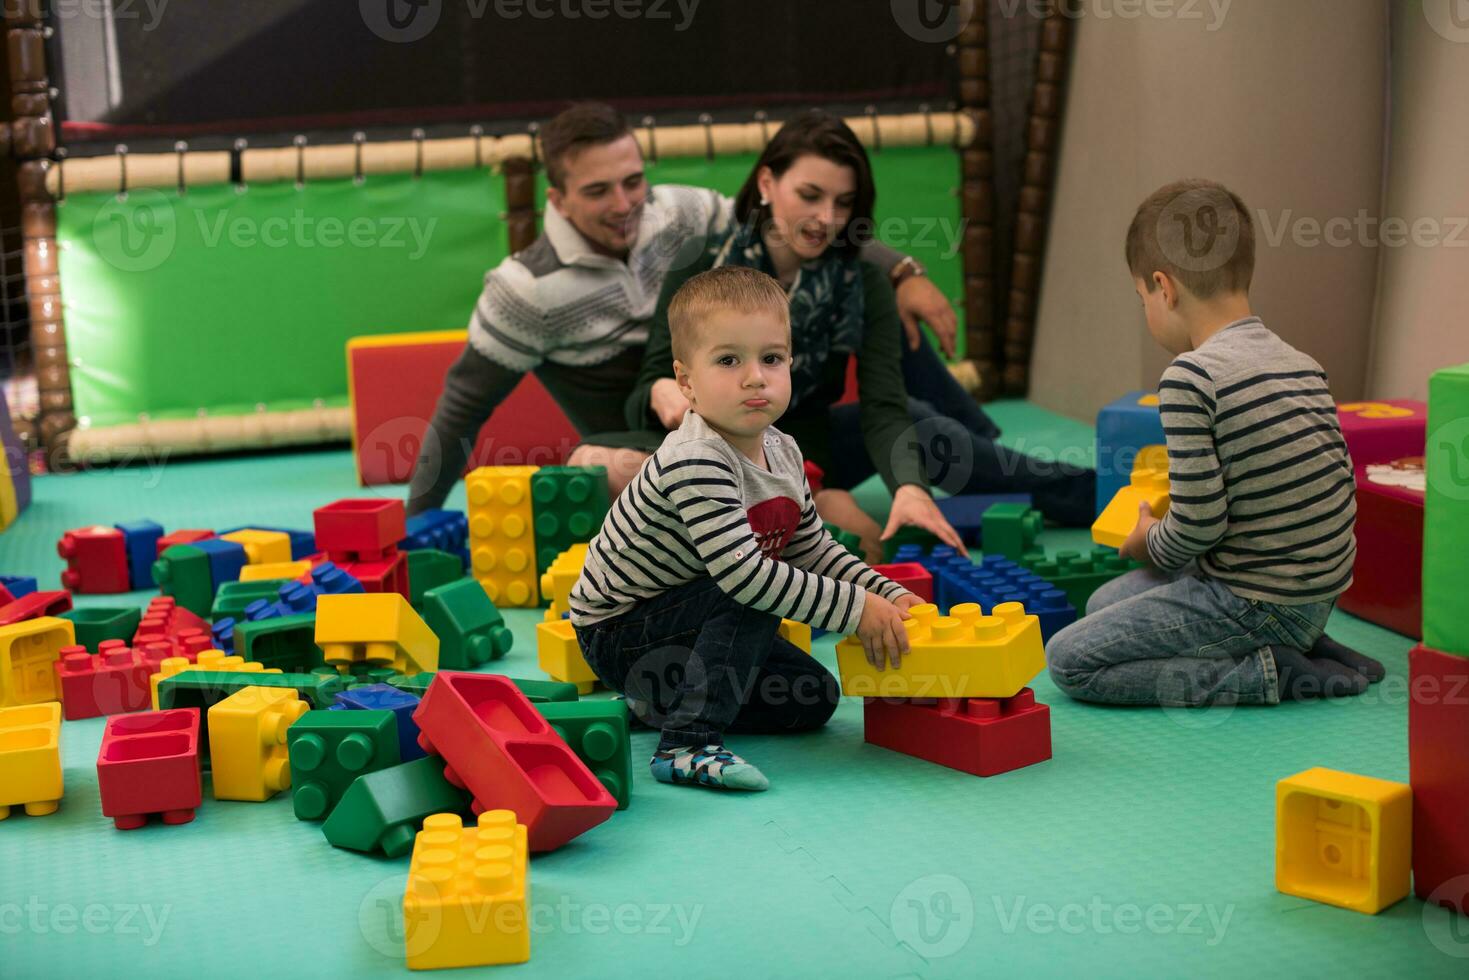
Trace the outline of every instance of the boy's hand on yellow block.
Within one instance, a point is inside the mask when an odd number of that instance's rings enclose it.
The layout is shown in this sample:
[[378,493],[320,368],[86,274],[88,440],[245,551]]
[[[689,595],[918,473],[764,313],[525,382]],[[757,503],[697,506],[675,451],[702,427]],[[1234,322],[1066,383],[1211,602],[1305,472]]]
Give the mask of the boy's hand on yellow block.
[[[906,592],[896,599],[894,603],[900,611],[905,613],[915,606],[924,604],[925,600],[915,594],[910,592]],[[905,620],[911,617],[904,615]]]
[[903,620],[910,618],[906,611],[878,595],[870,593],[865,596],[864,606],[856,634],[862,644],[868,661],[879,670],[883,670],[886,662],[890,662],[895,669],[900,666],[902,656],[909,651],[909,638]]
[[1120,555],[1124,558],[1129,558],[1143,562],[1149,562],[1149,556],[1146,541],[1148,531],[1151,526],[1158,523],[1158,519],[1153,516],[1147,502],[1140,502],[1139,507],[1139,517],[1137,523],[1124,542],[1120,550]]

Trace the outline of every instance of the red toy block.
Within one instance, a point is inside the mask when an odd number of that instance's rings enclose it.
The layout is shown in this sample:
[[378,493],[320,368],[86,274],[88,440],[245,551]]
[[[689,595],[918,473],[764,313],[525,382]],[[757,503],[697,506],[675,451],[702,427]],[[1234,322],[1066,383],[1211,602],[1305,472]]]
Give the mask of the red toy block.
[[[211,623],[176,602],[175,598],[168,596],[157,596],[152,599],[141,618],[133,639],[133,645],[138,648],[161,642],[172,642],[179,652],[171,655],[189,656],[192,663],[199,649],[208,649],[212,647]],[[204,637],[203,647],[199,647],[199,635]]]
[[159,670],[165,653],[157,650],[142,651],[129,648],[117,639],[101,643],[97,655],[88,654],[83,646],[64,647],[55,667],[65,720],[73,720],[145,710],[151,705],[149,676]]
[[1383,401],[1344,403],[1337,405],[1339,423],[1354,466],[1361,467],[1375,463],[1384,463],[1410,456],[1422,455],[1425,449],[1427,412],[1426,405],[1421,400],[1393,399]]
[[[360,582],[367,593],[396,592],[411,600],[408,566],[405,554],[397,553],[391,557],[383,560],[339,562],[338,566],[346,573]],[[300,580],[309,583],[310,579],[308,574]]]
[[928,570],[918,563],[896,563],[871,566],[873,570],[900,585],[921,598],[926,603],[933,603],[933,580]]
[[372,561],[386,559],[397,553],[397,545],[406,535],[406,514],[403,502],[397,499],[341,499],[313,511],[317,546],[333,561],[339,564],[351,561]]
[[1469,915],[1469,816],[1469,692],[1469,658],[1451,655],[1420,645],[1409,653],[1409,736],[1410,780],[1413,796],[1413,874],[1415,895]]
[[157,552],[155,557],[161,557],[164,551],[175,545],[186,544],[215,537],[215,532],[201,529],[181,529],[162,536],[157,543]]
[[1353,585],[1339,597],[1338,604],[1342,610],[1415,639],[1422,638],[1422,580],[1425,494],[1421,491],[1370,482],[1364,466],[1358,466],[1356,474],[1357,516],[1355,530],[1357,546]]
[[15,600],[13,595],[2,585],[0,585],[0,607],[7,605]]
[[62,585],[70,591],[80,594],[98,594],[126,592],[130,590],[128,564],[125,537],[121,531],[111,527],[96,526],[65,531],[57,546],[58,554],[67,561],[68,569],[61,574]]
[[474,813],[500,808],[513,810],[527,830],[532,851],[551,851],[609,818],[618,803],[508,678],[491,674],[439,671],[413,716],[420,729],[419,743],[424,750],[444,758],[446,780],[472,794]]
[[142,828],[150,814],[158,813],[166,825],[191,822],[203,796],[199,752],[200,715],[197,708],[185,708],[114,716],[106,724],[98,757],[98,784],[103,815],[112,818],[118,830]]
[[864,738],[869,743],[978,776],[992,776],[1045,761],[1052,756],[1049,707],[1035,701],[1033,691],[1027,688],[1008,699],[945,699],[932,704],[917,700],[866,699],[864,710]]
[[70,592],[62,590],[33,592],[11,602],[0,608],[0,626],[9,625],[38,617],[55,616],[72,609],[72,598]]

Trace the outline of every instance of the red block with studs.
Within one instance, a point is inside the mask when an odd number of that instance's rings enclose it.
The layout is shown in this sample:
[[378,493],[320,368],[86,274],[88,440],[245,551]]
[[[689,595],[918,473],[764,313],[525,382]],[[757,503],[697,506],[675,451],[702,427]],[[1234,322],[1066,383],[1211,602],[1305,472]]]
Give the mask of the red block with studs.
[[33,592],[0,607],[0,626],[10,625],[31,619],[48,616],[59,616],[61,613],[72,609],[72,597],[70,592],[62,590]]
[[1049,706],[1035,702],[1033,691],[1027,688],[1007,699],[962,699],[922,700],[866,699],[864,710],[864,735],[866,742],[978,776],[991,776],[1029,766],[1052,758]]
[[129,830],[144,827],[150,814],[158,814],[166,825],[191,822],[203,796],[199,752],[200,715],[196,707],[113,716],[106,724],[98,757],[98,784],[103,815],[112,818],[118,830]]
[[474,813],[495,809],[512,809],[527,829],[530,850],[551,851],[609,818],[616,808],[616,800],[508,678],[491,674],[439,671],[413,716],[420,729],[419,743],[426,752],[443,757],[446,780],[472,794]]
[[896,563],[871,566],[873,570],[900,585],[921,598],[926,603],[933,603],[933,581],[930,572],[922,565],[915,563]]
[[1469,917],[1469,750],[1469,657],[1447,654],[1420,644],[1410,651],[1408,725],[1410,776],[1413,798],[1413,883],[1416,896],[1456,910]]
[[66,589],[79,594],[105,594],[127,592],[130,588],[125,536],[120,530],[111,527],[95,526],[65,531],[57,546],[58,554],[67,561],[68,569],[61,574],[61,582]]
[[406,514],[403,502],[397,499],[341,499],[314,511],[314,524],[317,547],[327,554],[328,558],[339,565],[348,562],[373,562],[391,558],[397,554],[398,543],[406,536]]
[[172,596],[158,596],[151,600],[141,619],[133,639],[134,648],[148,649],[157,644],[171,644],[171,656],[183,656],[195,663],[199,651],[211,649],[213,645],[210,623],[176,602]]
[[162,536],[157,543],[157,552],[155,557],[161,557],[164,551],[175,545],[188,544],[201,540],[212,538],[216,536],[214,531],[201,529],[181,529]]
[[150,675],[159,670],[166,653],[160,650],[143,651],[129,648],[120,640],[103,641],[95,657],[80,646],[65,647],[54,666],[60,690],[64,719],[73,720],[145,710],[150,706]]

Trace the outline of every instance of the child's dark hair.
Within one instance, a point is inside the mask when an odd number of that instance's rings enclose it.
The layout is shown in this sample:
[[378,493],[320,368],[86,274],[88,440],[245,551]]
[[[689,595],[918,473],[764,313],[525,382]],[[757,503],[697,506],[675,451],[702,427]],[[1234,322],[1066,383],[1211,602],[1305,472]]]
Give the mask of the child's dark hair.
[[1149,293],[1156,288],[1151,276],[1156,271],[1164,272],[1201,300],[1223,292],[1248,292],[1252,281],[1255,259],[1255,239],[1252,218],[1240,197],[1217,182],[1203,179],[1188,179],[1172,183],[1154,192],[1140,205],[1126,236],[1126,259],[1133,278],[1146,282]]

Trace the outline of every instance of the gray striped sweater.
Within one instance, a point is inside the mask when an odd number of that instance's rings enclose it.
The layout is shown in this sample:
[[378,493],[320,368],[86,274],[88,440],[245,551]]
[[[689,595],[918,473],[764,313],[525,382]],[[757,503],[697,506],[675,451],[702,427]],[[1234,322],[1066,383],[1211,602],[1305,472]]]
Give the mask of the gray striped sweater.
[[1170,468],[1170,511],[1147,533],[1148,554],[1158,567],[1174,571],[1196,557],[1202,570],[1243,598],[1290,605],[1333,599],[1350,586],[1355,555],[1353,469],[1323,369],[1311,358],[1282,341],[1255,316],[1226,326],[1195,350],[1178,356],[1164,373],[1158,389]]
[[712,430],[699,415],[690,411],[614,503],[588,553],[584,568],[571,594],[571,619],[577,626],[588,626],[617,616],[645,600],[706,575],[743,605],[844,635],[854,632],[861,618],[867,590],[895,600],[907,591],[874,571],[834,541],[816,513],[796,441],[773,428],[766,430],[764,447],[768,469],[761,469]]

